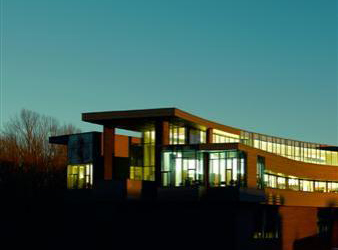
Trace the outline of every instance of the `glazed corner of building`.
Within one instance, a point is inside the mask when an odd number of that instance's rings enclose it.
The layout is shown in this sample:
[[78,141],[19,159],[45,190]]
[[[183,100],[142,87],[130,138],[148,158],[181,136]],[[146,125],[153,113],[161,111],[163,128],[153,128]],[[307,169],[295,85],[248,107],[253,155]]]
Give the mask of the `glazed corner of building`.
[[[260,203],[275,205],[324,207],[331,206],[338,207],[338,147],[299,141],[250,132],[217,123],[191,114],[176,108],[96,112],[82,114],[82,121],[102,125],[102,132],[92,132],[60,136],[50,138],[50,143],[68,145],[67,185],[69,189],[96,188],[123,188],[126,198],[135,198],[156,197],[156,199],[229,200]],[[122,129],[140,133],[138,137],[121,135],[116,134],[116,129]]]

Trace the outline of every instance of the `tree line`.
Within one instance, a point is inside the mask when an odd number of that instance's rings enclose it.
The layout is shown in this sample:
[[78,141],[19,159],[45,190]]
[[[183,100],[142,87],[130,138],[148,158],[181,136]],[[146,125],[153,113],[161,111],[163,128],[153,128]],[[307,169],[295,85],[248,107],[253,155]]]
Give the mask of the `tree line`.
[[[4,186],[13,184],[17,186],[21,186],[25,183],[38,188],[43,187],[47,187],[51,185],[59,185],[53,182],[66,182],[65,170],[67,165],[67,147],[62,145],[49,144],[49,137],[52,136],[77,133],[82,132],[72,124],[66,124],[62,125],[53,117],[42,115],[30,110],[22,109],[20,113],[13,117],[6,123],[5,123],[0,131],[0,186]],[[59,183],[62,187],[65,183]]]

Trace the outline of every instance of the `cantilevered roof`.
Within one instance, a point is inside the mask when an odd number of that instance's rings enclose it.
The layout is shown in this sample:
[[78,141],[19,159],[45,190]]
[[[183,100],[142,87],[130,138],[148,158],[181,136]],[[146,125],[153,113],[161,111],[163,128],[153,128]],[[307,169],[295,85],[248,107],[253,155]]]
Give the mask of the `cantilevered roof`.
[[[211,128],[239,135],[243,130],[229,126],[224,125],[199,117],[179,109],[173,107],[171,108],[145,109],[136,110],[112,111],[82,113],[82,120],[86,122],[102,125],[110,126],[122,129],[130,130],[139,132],[153,128],[156,121],[163,120],[169,121],[180,126],[184,126],[186,125],[198,128],[205,131],[207,128]],[[321,144],[320,148],[325,150],[336,151],[338,150],[338,146],[332,146]],[[265,136],[296,141],[296,140],[262,134],[259,134]],[[304,143],[310,143],[309,141]],[[312,144],[318,144],[317,142]]]
[[126,111],[110,111],[100,112],[82,113],[82,119],[83,121],[101,125],[113,126],[117,128],[127,129],[128,130],[141,131],[149,127],[153,126],[155,121],[160,120],[164,120],[173,121],[179,124],[188,124],[194,127],[197,127],[204,130],[208,128],[212,128],[217,129],[231,133],[240,134],[240,130],[232,127],[213,122],[197,116],[193,115],[189,113],[176,108],[160,108],[158,109],[128,110]]

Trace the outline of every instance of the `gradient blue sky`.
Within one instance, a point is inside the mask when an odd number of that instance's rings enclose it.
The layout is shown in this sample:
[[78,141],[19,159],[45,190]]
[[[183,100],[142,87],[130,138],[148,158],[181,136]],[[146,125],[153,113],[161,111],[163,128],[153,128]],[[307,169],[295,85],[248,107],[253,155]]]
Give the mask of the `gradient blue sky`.
[[92,125],[81,122],[81,112],[168,107],[176,107],[217,122],[253,131],[301,140],[338,145],[337,68],[337,0],[238,0],[226,1],[172,0],[168,1],[58,0],[2,0],[1,22],[2,26],[1,75],[2,90],[1,97],[2,124],[23,108],[53,116],[62,122],[70,122],[85,130],[102,130],[99,126]]

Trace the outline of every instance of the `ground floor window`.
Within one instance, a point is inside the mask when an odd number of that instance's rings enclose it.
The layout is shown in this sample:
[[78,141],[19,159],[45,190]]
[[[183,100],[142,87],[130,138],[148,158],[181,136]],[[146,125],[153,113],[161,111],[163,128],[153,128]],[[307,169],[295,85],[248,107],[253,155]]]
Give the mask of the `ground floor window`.
[[151,166],[131,166],[130,169],[130,174],[129,178],[132,180],[137,180],[154,181],[155,179],[155,167]]
[[201,184],[204,178],[203,173],[203,153],[198,151],[192,150],[184,150],[180,151],[163,152],[163,162],[161,171],[162,173],[162,186],[172,186],[176,187],[185,186],[192,186]]
[[219,186],[244,186],[245,164],[245,158],[243,153],[239,151],[223,151],[221,152],[216,152],[210,153],[209,162],[209,178],[210,186],[218,187]]
[[[209,178],[209,183],[211,187],[234,186],[244,186],[245,180],[245,157],[243,152],[234,150],[217,150],[212,151],[204,150],[189,150],[176,150],[163,152],[161,172],[162,174],[162,186],[172,186],[176,187],[185,186],[194,186],[203,184],[205,178]],[[205,174],[206,169],[210,170]]]
[[87,189],[92,187],[93,183],[93,164],[89,163],[89,164],[68,165],[67,170],[67,188],[70,189]]

